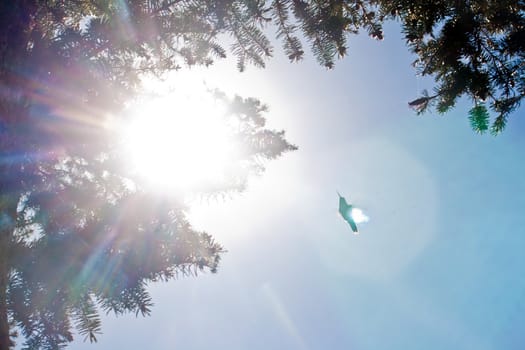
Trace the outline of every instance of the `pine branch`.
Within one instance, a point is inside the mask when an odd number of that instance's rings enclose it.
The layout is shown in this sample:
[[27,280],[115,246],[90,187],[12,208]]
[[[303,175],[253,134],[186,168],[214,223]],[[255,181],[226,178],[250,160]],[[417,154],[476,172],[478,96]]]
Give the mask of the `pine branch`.
[[489,117],[488,112],[486,108],[483,104],[479,104],[471,109],[469,112],[469,118],[471,125],[472,129],[478,133],[483,134],[488,130],[489,122]]
[[284,50],[288,57],[292,61],[297,61],[301,60],[305,52],[302,50],[302,46],[298,38],[294,35],[296,28],[296,26],[289,23],[289,17],[288,13],[289,9],[289,5],[284,3],[280,0],[274,0],[273,5],[274,20],[277,26],[277,38],[284,37]]
[[75,321],[75,325],[80,334],[80,335],[84,336],[84,341],[88,339],[91,342],[97,342],[97,335],[102,333],[101,330],[101,320],[91,296],[87,295],[80,301],[78,306],[74,308],[73,313],[73,317]]

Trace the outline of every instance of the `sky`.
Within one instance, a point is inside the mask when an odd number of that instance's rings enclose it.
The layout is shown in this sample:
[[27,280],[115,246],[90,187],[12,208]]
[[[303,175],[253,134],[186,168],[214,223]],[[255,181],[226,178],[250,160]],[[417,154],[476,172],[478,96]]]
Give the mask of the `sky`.
[[[103,319],[103,332],[97,344],[82,341],[79,335],[69,350],[108,349],[202,350],[207,349],[368,350],[411,349],[522,349],[525,345],[525,276],[522,271],[525,264],[525,137],[524,108],[513,114],[504,133],[497,137],[475,134],[470,128],[467,116],[470,102],[461,100],[457,107],[445,116],[430,113],[418,117],[406,104],[425,88],[432,89],[431,81],[416,77],[410,64],[413,59],[400,36],[397,24],[387,26],[385,41],[378,42],[363,36],[350,38],[348,55],[329,72],[308,56],[301,64],[289,64],[276,46],[276,55],[263,70],[251,67],[244,73],[237,73],[233,62],[220,62],[209,70],[194,69],[187,73],[227,92],[256,97],[269,105],[268,122],[272,128],[287,130],[287,139],[300,149],[268,163],[264,175],[250,179],[247,191],[221,199],[194,200],[189,218],[196,228],[208,231],[227,249],[217,274],[206,273],[165,283],[152,284],[150,288],[155,304],[150,317],[109,315]],[[360,234],[355,236],[337,214],[338,191],[371,218],[360,226]]]

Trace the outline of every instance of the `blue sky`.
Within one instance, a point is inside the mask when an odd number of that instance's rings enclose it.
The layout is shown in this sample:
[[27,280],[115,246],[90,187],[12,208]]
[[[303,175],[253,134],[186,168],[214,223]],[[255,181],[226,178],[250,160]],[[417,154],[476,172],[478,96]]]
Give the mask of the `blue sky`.
[[[279,52],[263,71],[250,67],[246,73],[237,74],[233,62],[224,62],[205,72],[208,84],[246,96],[256,96],[269,105],[269,126],[286,130],[288,139],[301,148],[269,164],[263,176],[252,179],[246,192],[226,199],[197,202],[191,214],[194,226],[212,233],[228,249],[217,275],[207,274],[150,286],[155,304],[151,318],[109,316],[103,320],[103,334],[95,346],[78,339],[69,349],[231,349],[344,350],[423,349],[523,349],[525,342],[523,327],[525,320],[525,214],[525,149],[523,109],[513,114],[504,133],[497,137],[472,133],[467,119],[468,101],[463,101],[450,114],[416,116],[406,105],[424,88],[432,88],[428,80],[416,78],[410,64],[412,60],[394,24],[388,27],[385,41],[376,42],[365,37],[352,37],[349,46],[349,55],[330,72],[317,65],[311,57],[300,64],[288,64]],[[356,237],[337,215],[337,189],[371,218]]]

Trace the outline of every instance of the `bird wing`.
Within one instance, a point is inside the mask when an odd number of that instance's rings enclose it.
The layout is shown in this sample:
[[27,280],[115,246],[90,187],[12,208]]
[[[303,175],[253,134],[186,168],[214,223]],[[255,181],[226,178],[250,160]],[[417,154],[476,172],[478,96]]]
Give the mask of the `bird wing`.
[[339,199],[339,211],[340,211],[342,215],[344,211],[346,211],[349,206],[344,197],[340,196]]
[[356,224],[352,218],[348,217],[347,216],[346,220],[350,226],[353,232],[355,233],[359,232],[358,231]]

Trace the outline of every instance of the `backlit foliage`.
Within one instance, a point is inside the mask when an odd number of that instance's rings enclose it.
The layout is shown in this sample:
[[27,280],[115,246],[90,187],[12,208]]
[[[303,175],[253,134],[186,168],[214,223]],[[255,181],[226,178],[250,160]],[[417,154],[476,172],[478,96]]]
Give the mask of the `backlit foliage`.
[[[140,91],[140,79],[144,74],[157,75],[189,65],[209,65],[215,57],[224,57],[227,51],[217,43],[217,35],[228,30],[235,38],[232,48],[238,57],[240,69],[247,63],[261,65],[271,49],[258,24],[256,3],[234,2],[218,6],[218,2],[170,1],[15,1],[0,4],[0,315],[0,350],[13,348],[13,330],[20,330],[25,340],[24,349],[59,349],[72,342],[74,329],[89,341],[95,341],[102,330],[99,312],[149,314],[153,303],[148,292],[148,284],[208,270],[215,273],[224,249],[207,233],[194,230],[187,220],[182,198],[150,193],[126,169],[114,126],[126,120],[121,111]],[[266,161],[296,148],[284,139],[284,133],[265,128],[264,108],[258,100],[237,98],[230,100],[219,94],[231,108],[230,118],[238,121],[238,146],[246,151],[236,161],[242,171],[231,176],[221,186],[204,190],[204,194],[242,190],[249,175],[263,170]]]
[[[438,97],[435,102],[435,107],[440,114],[449,111],[461,96],[468,96],[473,102],[474,106],[470,113],[470,120],[475,131],[482,132],[488,129],[494,134],[500,133],[504,128],[508,117],[519,105],[525,94],[525,2],[509,0],[497,1],[476,0],[470,1],[378,1],[385,15],[401,20],[407,44],[418,57],[414,63],[420,74],[434,77],[436,81],[435,93]],[[492,110],[494,117],[490,122],[488,113],[481,113],[485,103]]]

